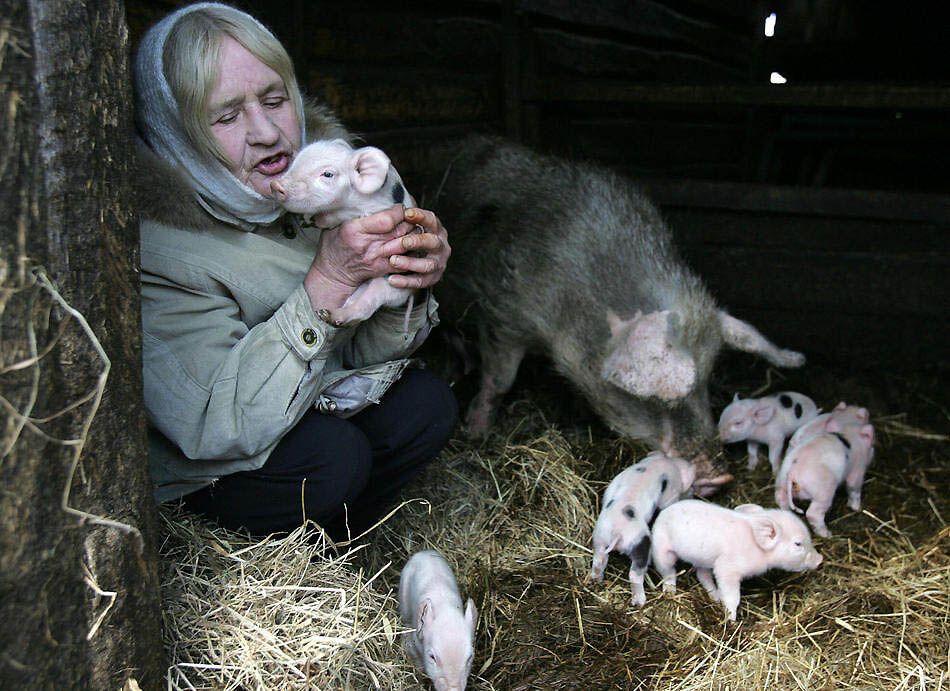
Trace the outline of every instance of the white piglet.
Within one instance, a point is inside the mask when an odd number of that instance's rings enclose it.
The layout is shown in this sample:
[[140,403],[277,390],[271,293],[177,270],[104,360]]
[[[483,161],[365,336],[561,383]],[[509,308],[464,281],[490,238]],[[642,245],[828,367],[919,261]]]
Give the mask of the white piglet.
[[473,600],[469,597],[463,611],[462,601],[452,569],[443,556],[433,549],[414,553],[402,569],[399,590],[400,615],[404,625],[415,630],[407,633],[404,639],[405,648],[412,661],[428,675],[437,691],[464,691],[474,656],[473,642],[477,619],[477,612]]
[[748,459],[748,468],[752,469],[758,464],[758,448],[760,443],[766,444],[773,474],[777,474],[785,440],[803,425],[814,419],[819,413],[813,400],[800,393],[787,391],[756,399],[739,399],[737,393],[733,400],[722,412],[718,425],[720,439],[725,443],[747,441]]
[[677,502],[660,512],[654,523],[652,555],[654,566],[662,577],[664,591],[676,591],[676,560],[688,562],[696,568],[697,578],[713,599],[722,603],[730,620],[735,621],[739,602],[741,581],[774,568],[797,572],[816,569],[823,559],[813,547],[808,527],[792,512],[749,504],[730,509],[703,501],[689,499]]
[[593,559],[590,577],[593,581],[602,581],[609,553],[615,551],[625,554],[631,559],[629,575],[633,605],[645,605],[644,577],[649,561],[651,540],[649,524],[657,511],[692,493],[692,485],[695,479],[695,468],[684,459],[672,458],[657,450],[624,470],[613,479],[604,492],[602,508],[593,532]]
[[[285,174],[270,184],[275,198],[286,210],[300,214],[319,228],[332,228],[346,221],[388,209],[399,203],[413,203],[397,171],[384,151],[374,147],[352,148],[344,139],[315,141],[300,150]],[[326,317],[335,325],[344,325],[368,319],[381,306],[398,306],[406,303],[413,293],[410,289],[392,287],[385,277],[377,277],[361,284],[340,309],[331,311]]]

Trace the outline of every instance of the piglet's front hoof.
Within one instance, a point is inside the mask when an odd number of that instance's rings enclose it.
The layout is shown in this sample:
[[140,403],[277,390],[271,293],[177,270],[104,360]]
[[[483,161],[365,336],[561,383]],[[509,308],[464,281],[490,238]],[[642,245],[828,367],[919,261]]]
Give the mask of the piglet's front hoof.
[[335,317],[328,309],[319,309],[316,315],[323,321],[335,327],[339,328],[343,326],[345,322]]

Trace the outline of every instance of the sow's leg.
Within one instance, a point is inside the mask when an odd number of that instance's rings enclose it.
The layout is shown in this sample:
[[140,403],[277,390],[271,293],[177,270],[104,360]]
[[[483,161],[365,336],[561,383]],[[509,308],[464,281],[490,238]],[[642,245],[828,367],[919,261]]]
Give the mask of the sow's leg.
[[482,323],[479,328],[480,332],[481,377],[480,388],[470,405],[465,420],[466,432],[474,437],[482,437],[487,433],[502,398],[512,385],[526,350],[524,346],[507,340],[492,331]]

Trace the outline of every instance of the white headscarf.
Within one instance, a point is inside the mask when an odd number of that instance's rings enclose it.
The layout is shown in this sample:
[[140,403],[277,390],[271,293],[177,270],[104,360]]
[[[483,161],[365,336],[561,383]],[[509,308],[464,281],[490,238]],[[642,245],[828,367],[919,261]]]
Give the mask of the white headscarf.
[[[155,153],[187,175],[202,206],[215,217],[246,230],[254,230],[254,224],[271,223],[284,212],[273,200],[265,197],[241,181],[216,159],[198,152],[192,145],[183,124],[177,102],[165,77],[163,66],[163,52],[168,35],[178,20],[185,15],[201,9],[214,8],[224,13],[251,18],[265,32],[270,34],[268,29],[244,12],[220,3],[206,2],[186,6],[172,13],[146,32],[137,51],[134,68],[137,124],[143,137]],[[300,141],[305,141],[304,112],[297,112],[301,133]]]

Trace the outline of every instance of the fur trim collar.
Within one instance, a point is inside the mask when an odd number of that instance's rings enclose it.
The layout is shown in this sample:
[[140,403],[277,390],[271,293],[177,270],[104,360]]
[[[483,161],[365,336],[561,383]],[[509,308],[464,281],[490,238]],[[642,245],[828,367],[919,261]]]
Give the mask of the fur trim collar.
[[[186,175],[155,154],[138,136],[136,140],[134,187],[136,206],[142,219],[146,219],[177,227],[204,229],[220,226],[222,222],[209,214],[199,203]],[[352,142],[352,136],[340,123],[329,107],[309,101],[305,106],[306,128],[309,141],[340,138]]]

